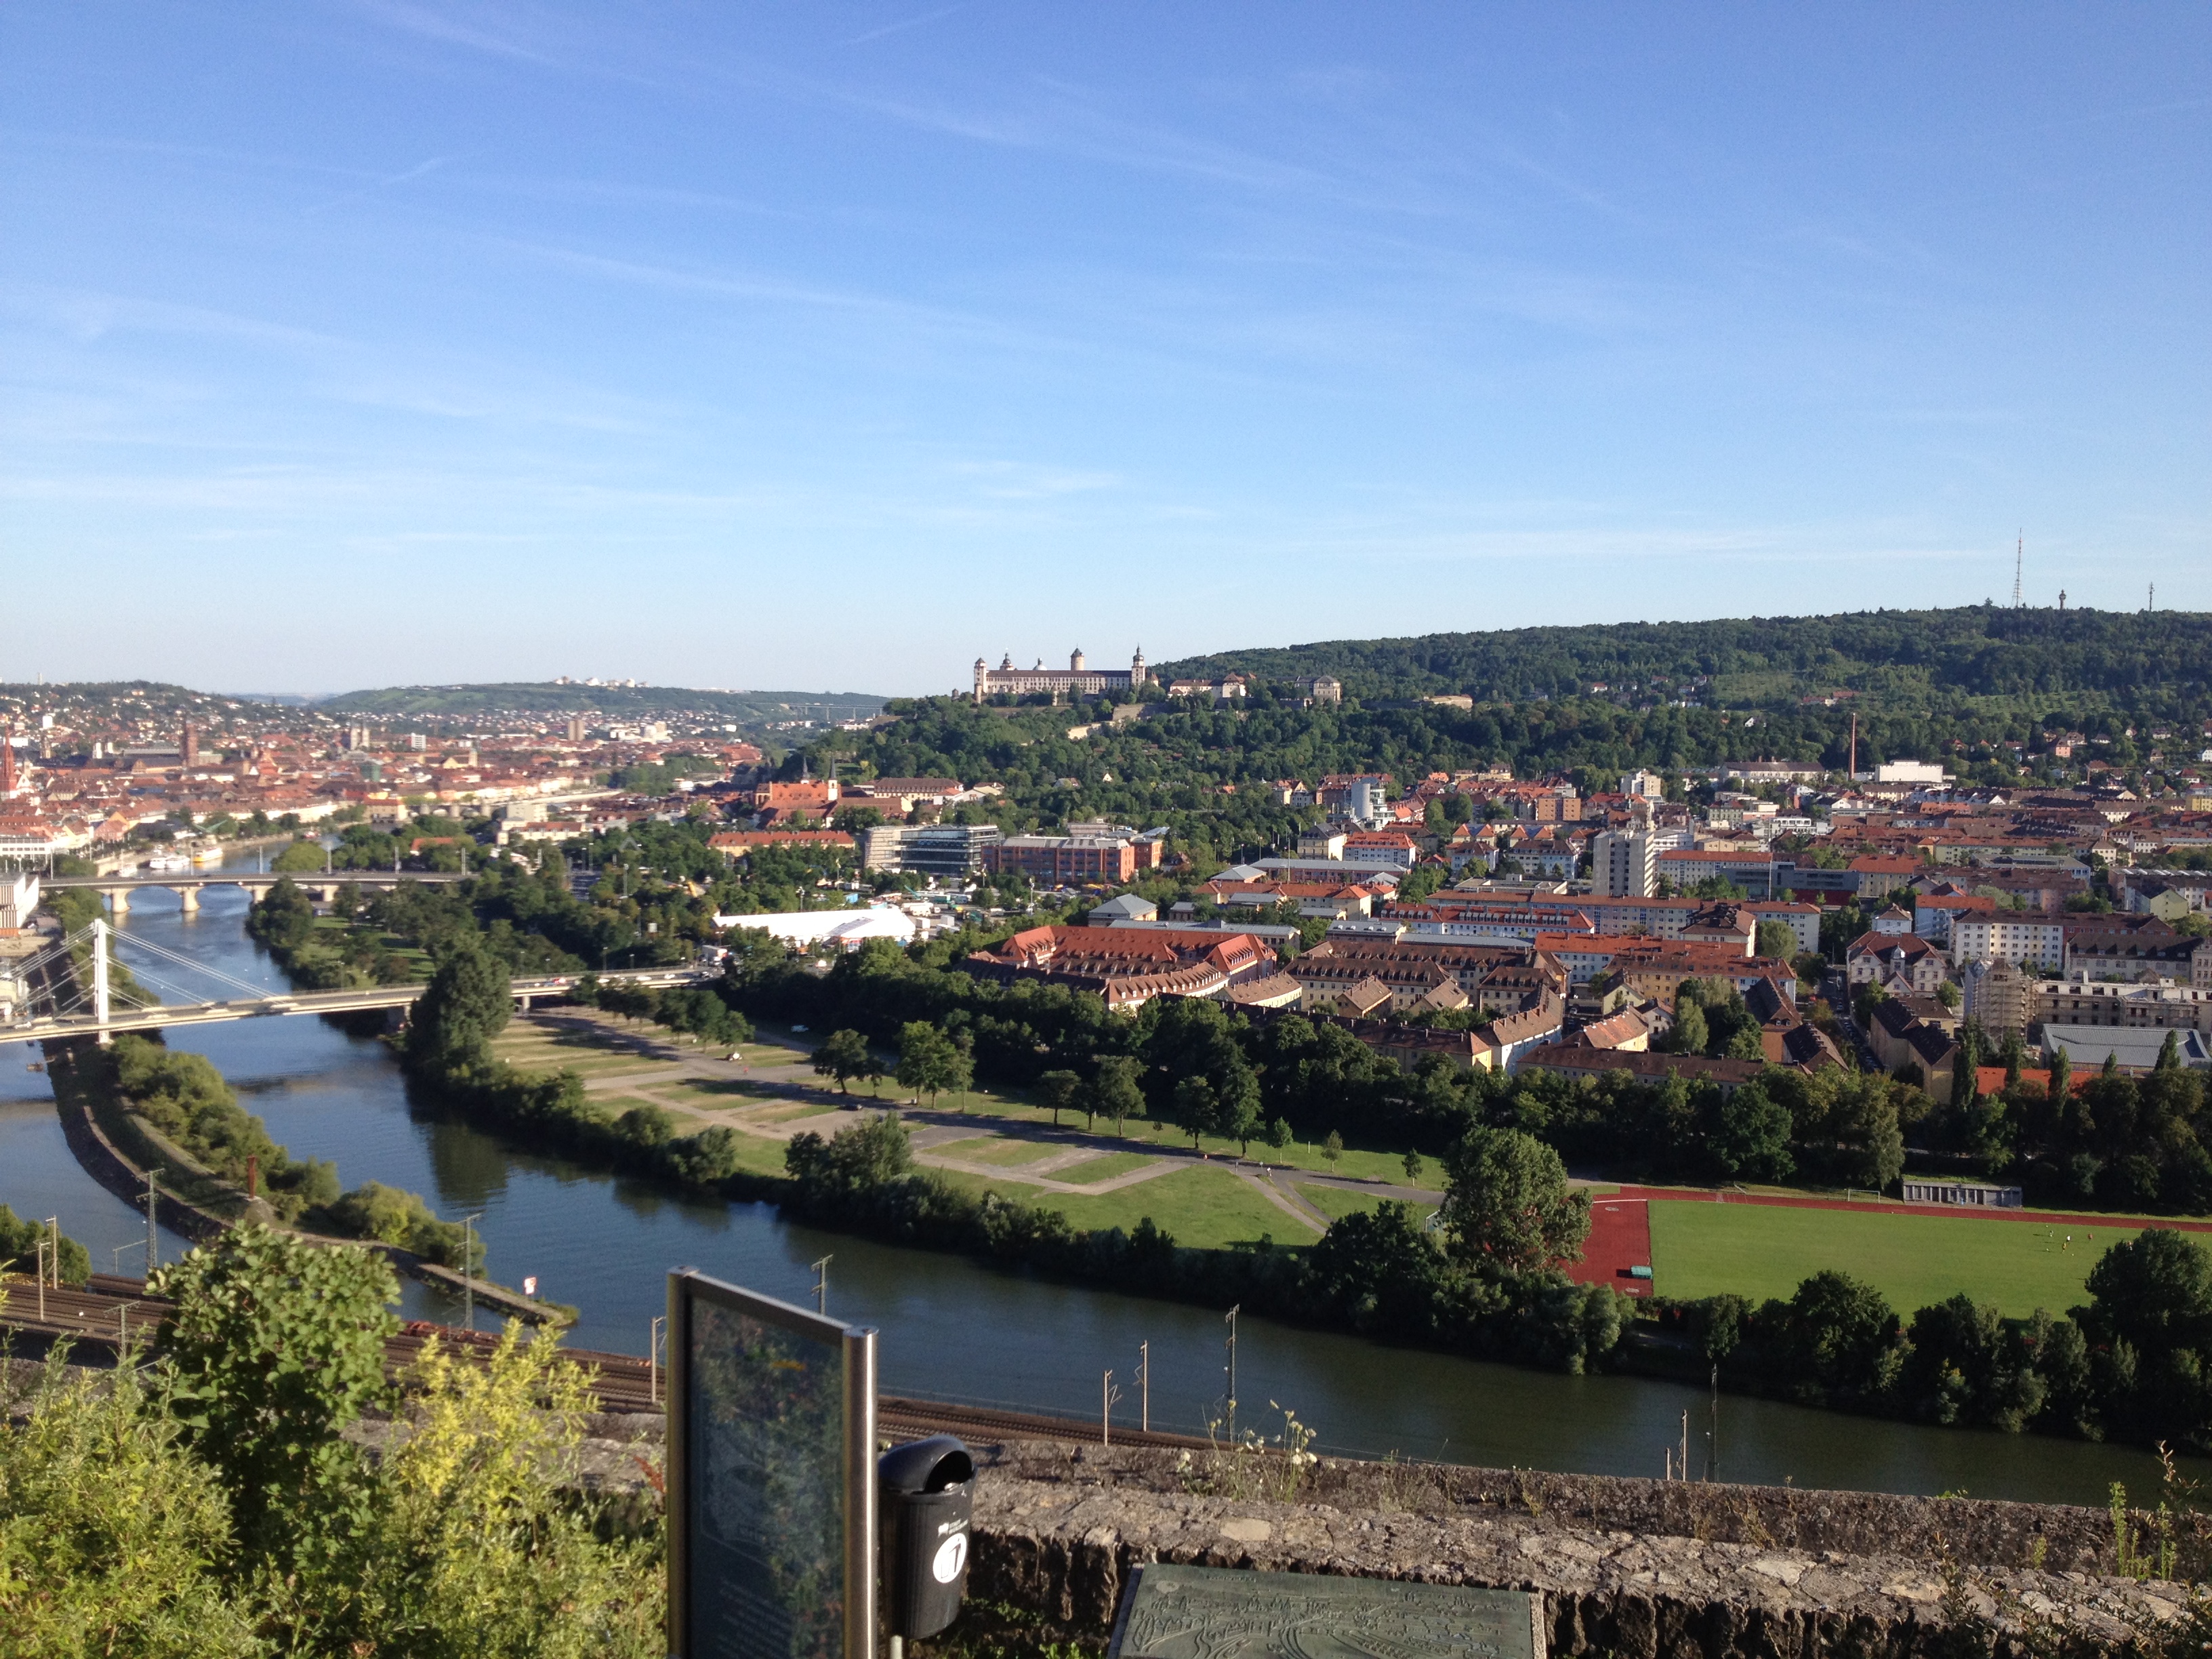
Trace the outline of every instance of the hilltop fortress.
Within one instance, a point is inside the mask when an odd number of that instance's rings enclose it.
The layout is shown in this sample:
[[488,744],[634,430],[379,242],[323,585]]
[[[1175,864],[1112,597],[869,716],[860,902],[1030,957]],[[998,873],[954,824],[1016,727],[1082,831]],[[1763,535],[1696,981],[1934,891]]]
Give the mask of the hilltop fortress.
[[1015,668],[1008,653],[997,669],[991,669],[981,656],[974,664],[974,697],[978,704],[998,694],[1022,696],[1042,692],[1072,697],[1106,694],[1142,687],[1152,678],[1140,647],[1134,652],[1129,669],[1089,669],[1080,647],[1072,652],[1067,670],[1047,670],[1041,663],[1029,671]]

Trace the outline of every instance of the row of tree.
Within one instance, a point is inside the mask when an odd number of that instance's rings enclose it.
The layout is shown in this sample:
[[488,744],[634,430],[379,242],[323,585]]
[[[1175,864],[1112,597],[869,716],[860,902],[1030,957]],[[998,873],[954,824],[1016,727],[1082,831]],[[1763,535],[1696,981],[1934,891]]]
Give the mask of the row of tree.
[[1878,1291],[1839,1270],[1807,1279],[1791,1298],[1754,1306],[1734,1295],[1661,1306],[1661,1323],[1685,1334],[1727,1381],[1817,1404],[1957,1425],[2212,1450],[2212,1255],[2190,1234],[2154,1227],[2111,1247],[2087,1275],[2087,1303],[2059,1317],[2040,1309],[2026,1319],[2008,1319],[1964,1292],[1901,1319]]
[[1456,1352],[1578,1371],[1600,1364],[1620,1340],[1626,1301],[1605,1286],[1575,1285],[1559,1265],[1577,1256],[1589,1224],[1587,1194],[1569,1186],[1558,1157],[1531,1138],[1509,1129],[1473,1132],[1448,1160],[1449,1195],[1431,1230],[1408,1205],[1392,1203],[1336,1222],[1311,1249],[1195,1250],[1182,1248],[1147,1217],[1135,1229],[1075,1230],[1060,1211],[1017,1202],[992,1191],[976,1197],[914,1165],[904,1124],[885,1113],[827,1137],[808,1131],[787,1146],[788,1208],[806,1219],[902,1243],[959,1250],[1102,1285],[1251,1310]]

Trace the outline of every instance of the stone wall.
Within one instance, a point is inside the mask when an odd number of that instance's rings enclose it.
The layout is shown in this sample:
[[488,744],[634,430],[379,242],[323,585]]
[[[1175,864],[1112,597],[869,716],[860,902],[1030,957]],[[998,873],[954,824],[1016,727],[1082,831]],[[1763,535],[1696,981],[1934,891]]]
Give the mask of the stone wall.
[[988,1449],[978,1492],[971,1594],[1019,1605],[1072,1633],[1103,1631],[1133,1567],[1152,1560],[1528,1589],[1541,1595],[1554,1655],[1758,1656],[2154,1652],[2145,1635],[2179,1612],[2185,1591],[2100,1575],[2111,1555],[2110,1521],[2102,1512],[2063,1507],[1330,1462],[1311,1469],[1285,1502],[1283,1465],[1024,1442]]

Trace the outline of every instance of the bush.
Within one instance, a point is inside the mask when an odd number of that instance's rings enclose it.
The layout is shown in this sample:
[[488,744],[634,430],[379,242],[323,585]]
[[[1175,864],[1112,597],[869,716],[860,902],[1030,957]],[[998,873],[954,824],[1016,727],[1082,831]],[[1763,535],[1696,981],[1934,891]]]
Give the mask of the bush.
[[371,1181],[330,1203],[325,1211],[332,1229],[349,1237],[378,1240],[458,1270],[473,1272],[482,1267],[483,1246],[479,1239],[473,1244],[474,1261],[464,1261],[464,1252],[470,1249],[470,1233],[463,1224],[439,1220],[419,1195]]
[[[47,1237],[46,1228],[35,1219],[17,1218],[9,1206],[0,1203],[0,1263],[6,1263],[8,1271],[27,1274],[36,1272],[40,1259],[39,1241]],[[56,1255],[60,1281],[66,1285],[81,1285],[88,1280],[91,1269],[89,1254],[81,1243],[65,1235],[61,1237]]]

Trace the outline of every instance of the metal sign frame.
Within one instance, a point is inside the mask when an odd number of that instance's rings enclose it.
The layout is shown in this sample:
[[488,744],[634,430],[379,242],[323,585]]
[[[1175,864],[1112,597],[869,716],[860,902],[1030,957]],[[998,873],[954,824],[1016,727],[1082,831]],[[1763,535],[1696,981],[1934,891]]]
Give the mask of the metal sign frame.
[[853,1327],[685,1267],[671,1271],[668,1286],[665,1497],[669,1606],[666,1636],[670,1659],[702,1659],[692,1650],[690,1549],[693,1495],[688,1480],[692,1310],[697,1301],[708,1301],[842,1352],[843,1401],[843,1479],[844,1659],[876,1659],[878,1498],[875,1477],[878,1331],[872,1327]]

